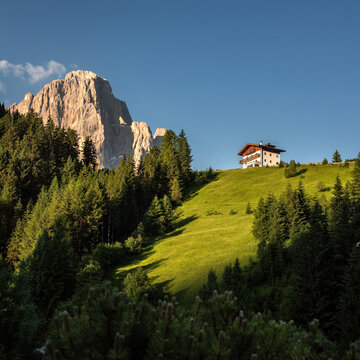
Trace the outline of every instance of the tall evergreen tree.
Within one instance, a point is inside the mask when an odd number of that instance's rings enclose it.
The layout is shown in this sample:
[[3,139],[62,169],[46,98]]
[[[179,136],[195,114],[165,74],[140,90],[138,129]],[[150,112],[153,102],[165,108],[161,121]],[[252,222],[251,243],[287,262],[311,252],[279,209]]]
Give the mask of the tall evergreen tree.
[[333,155],[332,161],[333,163],[342,162],[341,156],[339,152],[337,151],[339,150],[336,150]]
[[351,189],[352,197],[358,200],[360,200],[360,153],[359,153],[355,161],[355,165],[354,168],[352,172]]
[[82,160],[84,165],[87,166],[91,166],[94,170],[97,164],[97,158],[95,146],[93,142],[89,136],[87,136],[84,141],[82,151]]
[[0,118],[2,118],[6,113],[6,109],[4,103],[0,103]]
[[294,237],[291,247],[293,259],[293,269],[295,275],[292,282],[295,292],[295,297],[293,300],[295,304],[293,317],[300,323],[305,325],[314,318],[320,319],[323,326],[328,326],[332,320],[330,314],[333,309],[331,306],[332,301],[330,293],[332,265],[330,259],[330,249],[329,245],[326,218],[319,203],[316,200],[310,213],[309,226]]
[[146,234],[151,236],[156,235],[163,234],[165,230],[164,225],[164,210],[161,202],[156,195],[151,204],[144,217],[144,230]]
[[360,249],[354,247],[350,255],[348,263],[345,269],[340,298],[339,305],[338,323],[342,341],[346,347],[352,342],[360,338],[360,260]]
[[184,130],[181,130],[177,140],[177,153],[179,161],[180,171],[180,176],[181,180],[185,187],[186,187],[190,184],[191,170],[191,165],[192,159],[191,150],[185,134]]
[[69,242],[65,236],[64,230],[60,225],[56,225],[53,230],[53,236],[47,230],[40,236],[34,251],[30,257],[20,270],[26,272],[30,275],[30,285],[32,298],[44,320],[48,318],[54,311],[59,301],[68,299],[72,295],[75,288],[76,263],[73,251],[70,246]]

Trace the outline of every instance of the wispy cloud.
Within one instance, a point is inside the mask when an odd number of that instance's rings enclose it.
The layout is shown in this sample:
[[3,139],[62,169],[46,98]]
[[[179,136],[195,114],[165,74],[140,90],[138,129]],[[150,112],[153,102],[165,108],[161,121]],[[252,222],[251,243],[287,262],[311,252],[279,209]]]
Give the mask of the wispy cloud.
[[13,64],[5,60],[0,60],[0,72],[6,75],[10,74],[22,78],[28,78],[30,82],[34,83],[47,78],[52,75],[56,75],[60,76],[64,74],[66,70],[65,66],[60,63],[53,60],[49,61],[46,66],[38,65],[34,65],[30,63],[26,63],[25,65],[19,64]]
[[0,92],[4,93],[5,95],[6,91],[6,90],[4,85],[0,80]]

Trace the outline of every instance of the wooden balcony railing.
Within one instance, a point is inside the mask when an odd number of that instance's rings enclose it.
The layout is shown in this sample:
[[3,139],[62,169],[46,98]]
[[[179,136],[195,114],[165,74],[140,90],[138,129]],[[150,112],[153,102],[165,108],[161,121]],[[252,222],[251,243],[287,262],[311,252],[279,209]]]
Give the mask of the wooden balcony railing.
[[240,164],[244,164],[254,160],[260,157],[260,154],[258,153],[255,154],[250,156],[246,158],[241,160],[240,163]]

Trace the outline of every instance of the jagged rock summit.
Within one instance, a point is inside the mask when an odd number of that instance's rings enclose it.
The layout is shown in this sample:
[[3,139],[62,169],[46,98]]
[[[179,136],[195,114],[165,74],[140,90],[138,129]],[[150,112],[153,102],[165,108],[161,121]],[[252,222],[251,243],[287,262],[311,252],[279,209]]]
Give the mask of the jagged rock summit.
[[98,156],[99,166],[109,168],[117,166],[124,155],[133,155],[137,163],[153,144],[159,145],[167,129],[157,129],[154,138],[148,125],[144,122],[133,122],[125,102],[118,99],[114,96],[110,85],[108,81],[92,72],[79,70],[70,72],[65,76],[65,80],[55,80],[43,87],[36,96],[30,93],[26,94],[24,100],[19,103],[10,106],[10,111],[18,110],[22,114],[28,112],[31,108],[41,116],[45,123],[50,116],[57,126],[75,129],[79,135],[80,147],[86,136],[90,136],[94,143]]

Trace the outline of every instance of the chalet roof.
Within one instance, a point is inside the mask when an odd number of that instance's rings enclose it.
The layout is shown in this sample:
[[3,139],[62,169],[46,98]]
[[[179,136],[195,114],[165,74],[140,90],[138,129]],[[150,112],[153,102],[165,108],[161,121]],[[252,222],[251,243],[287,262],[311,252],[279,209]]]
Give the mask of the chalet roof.
[[242,155],[251,147],[256,147],[261,148],[270,152],[280,153],[281,152],[285,152],[285,150],[279,149],[276,148],[276,146],[269,143],[265,144],[261,144],[247,143],[238,153],[238,155]]

